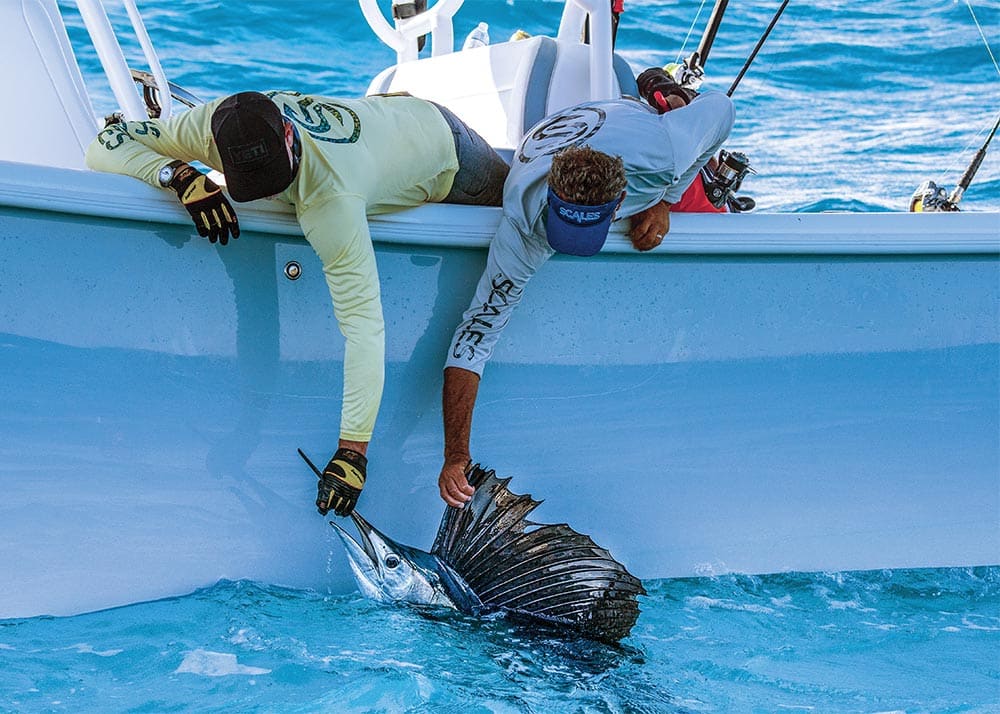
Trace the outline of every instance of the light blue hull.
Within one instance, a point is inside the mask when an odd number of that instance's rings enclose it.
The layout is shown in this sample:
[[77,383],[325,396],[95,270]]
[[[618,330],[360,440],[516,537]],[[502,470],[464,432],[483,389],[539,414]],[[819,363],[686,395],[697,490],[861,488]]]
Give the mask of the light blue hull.
[[[930,231],[904,216],[676,216],[671,251],[638,256],[619,241],[595,259],[552,259],[534,279],[484,378],[474,422],[473,457],[513,479],[512,488],[546,500],[536,515],[588,532],[643,579],[727,571],[835,570],[1000,563],[1000,270],[996,215],[929,216]],[[190,591],[221,578],[247,578],[324,590],[352,587],[341,545],[312,505],[316,480],[294,452],[300,446],[322,466],[335,446],[340,412],[342,345],[317,259],[284,212],[247,210],[245,236],[223,249],[198,238],[169,198],[128,179],[65,171],[49,174],[75,188],[35,196],[10,164],[0,167],[0,440],[0,573],[0,618],[77,612]],[[445,350],[484,263],[495,210],[427,207],[373,223],[387,326],[387,381],[360,509],[367,519],[400,542],[429,547],[443,509],[436,482],[442,454],[440,383]],[[302,277],[292,282],[282,272],[289,260],[302,265]],[[36,210],[46,202],[62,212]]]

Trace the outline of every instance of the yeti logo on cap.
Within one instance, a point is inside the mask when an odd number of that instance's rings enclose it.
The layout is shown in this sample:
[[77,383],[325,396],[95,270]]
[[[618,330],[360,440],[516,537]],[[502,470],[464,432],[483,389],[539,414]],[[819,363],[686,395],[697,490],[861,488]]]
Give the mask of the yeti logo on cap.
[[234,146],[229,147],[228,151],[231,163],[237,166],[242,166],[251,165],[269,159],[269,152],[266,140],[261,140],[253,143]]

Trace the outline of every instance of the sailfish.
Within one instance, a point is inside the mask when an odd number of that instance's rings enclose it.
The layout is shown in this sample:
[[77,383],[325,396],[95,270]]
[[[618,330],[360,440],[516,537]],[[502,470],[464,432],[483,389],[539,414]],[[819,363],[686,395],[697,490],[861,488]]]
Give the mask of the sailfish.
[[462,509],[447,506],[430,553],[398,543],[380,532],[355,511],[350,515],[360,535],[357,541],[342,527],[331,521],[344,544],[354,577],[363,594],[379,601],[427,606],[443,606],[476,615],[497,611],[552,624],[593,640],[614,643],[628,636],[639,615],[637,596],[647,594],[640,580],[589,537],[564,524],[538,524],[526,518],[541,503],[530,496],[515,494],[508,489],[509,478],[501,478],[477,464],[470,467],[466,474],[476,493]]

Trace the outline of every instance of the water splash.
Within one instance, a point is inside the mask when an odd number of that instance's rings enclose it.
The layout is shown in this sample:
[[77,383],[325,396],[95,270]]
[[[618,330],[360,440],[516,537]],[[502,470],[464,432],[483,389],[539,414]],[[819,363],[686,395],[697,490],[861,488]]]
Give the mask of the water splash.
[[16,711],[63,711],[105,711],[185,709],[224,710],[238,700],[240,711],[366,711],[453,710],[530,712],[623,711],[656,712],[810,709],[817,711],[984,711],[995,705],[1000,679],[994,656],[1000,645],[1000,567],[711,577],[649,581],[634,635],[617,648],[567,636],[563,633],[494,616],[481,619],[448,612],[381,606],[356,595],[336,597],[249,582],[223,582],[190,595],[68,618],[47,617],[0,622],[0,688],[5,694],[4,706]]

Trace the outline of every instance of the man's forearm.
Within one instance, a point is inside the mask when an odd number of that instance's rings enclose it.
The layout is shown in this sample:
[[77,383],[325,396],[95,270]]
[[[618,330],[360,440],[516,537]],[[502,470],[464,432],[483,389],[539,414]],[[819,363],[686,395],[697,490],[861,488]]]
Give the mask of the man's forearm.
[[93,139],[86,152],[85,159],[87,166],[93,170],[130,176],[144,181],[155,187],[164,188],[157,180],[159,170],[176,158],[167,156],[137,141],[130,131],[145,128],[147,132],[159,136],[159,129],[144,122],[115,124],[103,130]]
[[475,372],[456,367],[447,367],[444,371],[443,408],[445,447],[445,463],[460,463],[464,465],[470,458],[470,440],[472,419],[480,378]]

